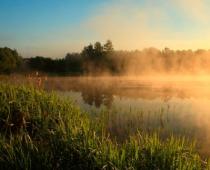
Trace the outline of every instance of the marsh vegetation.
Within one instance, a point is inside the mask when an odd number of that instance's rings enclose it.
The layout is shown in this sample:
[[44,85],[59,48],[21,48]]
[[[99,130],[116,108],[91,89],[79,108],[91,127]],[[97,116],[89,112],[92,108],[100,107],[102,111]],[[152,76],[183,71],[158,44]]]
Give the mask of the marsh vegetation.
[[0,168],[3,169],[196,169],[209,169],[209,164],[207,159],[201,158],[194,148],[194,144],[190,142],[183,137],[177,137],[171,136],[163,140],[159,137],[158,133],[147,134],[140,130],[122,142],[119,142],[109,137],[109,132],[105,127],[106,118],[102,116],[97,119],[92,119],[90,115],[82,111],[69,99],[62,98],[54,93],[47,93],[41,90],[38,90],[32,87],[20,86],[15,86],[7,84],[0,84],[0,102],[1,106],[0,111],[1,122],[0,141]]
[[0,75],[0,169],[196,169],[209,169],[210,122],[209,109],[210,96],[208,58],[209,51],[202,50],[192,51],[174,51],[167,48],[161,51],[153,48],[145,49],[141,51],[115,51],[110,40],[103,45],[97,41],[94,45],[85,46],[81,53],[68,53],[64,59],[55,59],[40,57],[35,57],[24,59],[19,56],[16,50],[5,48],[0,48],[0,66],[4,66],[0,71],[5,75]]

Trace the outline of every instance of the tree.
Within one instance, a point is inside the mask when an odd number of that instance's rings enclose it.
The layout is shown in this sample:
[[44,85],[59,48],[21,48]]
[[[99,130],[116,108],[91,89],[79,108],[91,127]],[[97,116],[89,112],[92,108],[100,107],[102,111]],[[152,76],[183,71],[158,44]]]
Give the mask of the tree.
[[103,47],[100,42],[96,42],[94,45],[94,58],[95,60],[99,60],[99,59],[103,58]]
[[103,51],[103,47],[100,42],[96,42],[94,45],[94,48],[95,52],[102,52]]
[[67,55],[65,57],[65,65],[67,72],[74,73],[82,73],[82,61],[81,54],[77,53],[67,53]]
[[0,72],[3,73],[10,73],[16,70],[20,65],[22,61],[22,58],[19,56],[17,51],[15,50],[13,50],[7,47],[3,47],[5,48],[0,48]]
[[107,52],[113,52],[114,50],[113,45],[111,41],[112,40],[107,40],[107,41],[104,45],[104,51]]
[[92,44],[87,45],[89,46],[84,47],[83,51],[82,52],[82,56],[86,59],[91,59],[94,55],[94,49]]

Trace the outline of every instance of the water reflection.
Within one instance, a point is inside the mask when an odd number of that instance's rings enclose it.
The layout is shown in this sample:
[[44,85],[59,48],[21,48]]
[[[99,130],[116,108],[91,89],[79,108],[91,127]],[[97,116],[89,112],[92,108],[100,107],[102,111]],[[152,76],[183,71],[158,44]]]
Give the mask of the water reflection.
[[[105,116],[107,117],[107,129],[110,133],[111,137],[121,140],[126,139],[128,135],[135,133],[137,129],[148,132],[159,131],[162,138],[166,138],[172,133],[178,136],[185,136],[191,139],[197,139],[199,151],[204,155],[210,155],[210,93],[210,86],[209,82],[205,82],[191,81],[187,82],[179,81],[167,81],[161,82],[141,81],[133,79],[126,80],[115,78],[111,79],[93,78],[49,78],[47,82],[45,82],[45,89],[50,90],[56,90],[61,92],[62,94],[69,95],[75,99],[85,109],[95,108],[100,109],[106,106]],[[97,109],[96,113],[101,113]],[[95,111],[91,110],[91,114]]]
[[[147,133],[155,131],[159,131],[160,136],[164,139],[173,133],[175,136],[184,136],[188,138],[197,140],[197,144],[198,150],[201,154],[210,156],[210,78],[209,81],[204,80],[200,81],[192,79],[186,81],[183,79],[174,81],[168,80],[160,81],[157,79],[154,81],[149,81],[133,79],[119,78],[95,78],[61,77],[50,77],[44,82],[43,87],[47,90],[53,90],[58,92],[62,96],[66,95],[71,97],[83,110],[90,112],[93,118],[104,115],[106,119],[106,127],[111,137],[121,141],[126,139],[130,135],[134,134],[138,129]],[[19,84],[25,81],[19,78],[10,80],[14,83],[20,80]]]
[[105,79],[99,78],[49,78],[49,80],[45,82],[44,88],[48,90],[68,91],[81,92],[81,95],[85,103],[99,107],[102,105],[109,107],[113,104],[114,96],[118,96],[120,98],[127,97],[125,98],[137,99],[139,98],[149,100],[160,99],[165,102],[169,101],[173,98],[187,99],[192,98],[203,98],[207,97],[210,98],[210,90],[206,84],[201,84],[198,82],[144,82],[136,80],[109,79],[109,78]]
[[99,86],[95,86],[87,83],[84,87],[80,90],[82,98],[83,98],[84,102],[90,105],[94,105],[99,108],[102,105],[104,105],[108,107],[111,107],[113,100],[113,96],[111,88],[104,88]]

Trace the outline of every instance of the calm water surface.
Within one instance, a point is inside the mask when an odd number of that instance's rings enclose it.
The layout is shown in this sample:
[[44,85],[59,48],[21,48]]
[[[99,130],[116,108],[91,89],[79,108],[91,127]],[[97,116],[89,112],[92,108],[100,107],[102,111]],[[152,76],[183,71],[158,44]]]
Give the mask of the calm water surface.
[[201,153],[204,154],[210,155],[210,85],[209,81],[197,80],[188,80],[176,81],[164,79],[160,81],[139,80],[130,78],[60,78],[49,78],[44,85],[45,89],[50,90],[54,90],[64,96],[70,96],[76,103],[80,105],[82,109],[96,115],[104,113],[108,117],[107,126],[112,136],[120,140],[124,139],[130,134],[135,133],[137,129],[144,131],[150,132],[158,130],[163,138],[164,138],[172,134],[179,136],[185,136],[191,139],[196,139],[198,148]]

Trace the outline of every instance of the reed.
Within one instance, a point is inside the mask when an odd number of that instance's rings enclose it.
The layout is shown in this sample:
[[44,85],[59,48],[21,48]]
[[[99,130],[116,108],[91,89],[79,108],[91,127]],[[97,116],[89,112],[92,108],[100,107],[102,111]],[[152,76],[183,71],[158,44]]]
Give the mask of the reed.
[[163,141],[159,138],[158,133],[148,135],[139,131],[130,137],[122,143],[118,143],[117,141],[110,138],[103,123],[103,117],[100,121],[95,121],[90,118],[89,114],[83,112],[69,99],[63,99],[55,94],[36,89],[32,87],[20,86],[14,86],[10,84],[0,83],[0,169],[63,169],[175,169],[188,170],[210,169],[208,160],[202,160],[200,155],[196,151],[193,144],[183,138],[171,137]]

